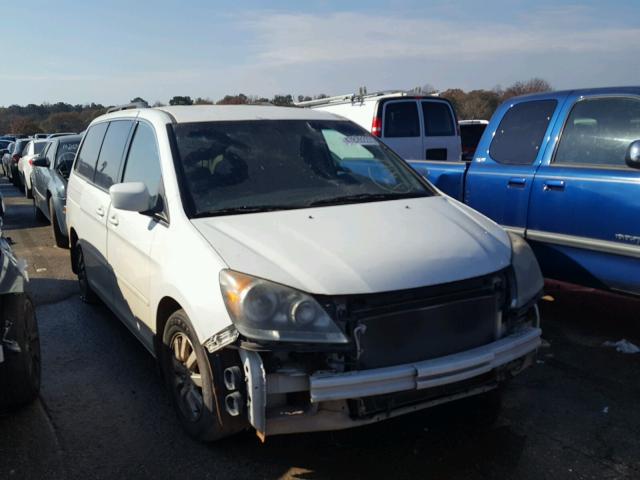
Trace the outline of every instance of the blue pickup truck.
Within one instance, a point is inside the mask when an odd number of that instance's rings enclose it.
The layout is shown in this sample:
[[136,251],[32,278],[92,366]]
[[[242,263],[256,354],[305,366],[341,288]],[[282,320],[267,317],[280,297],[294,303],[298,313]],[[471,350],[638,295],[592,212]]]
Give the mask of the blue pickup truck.
[[430,161],[410,161],[411,165],[442,191],[481,212],[506,228],[524,236],[532,246],[546,277],[606,289],[640,295],[640,86],[551,92],[509,99],[498,108],[484,132],[472,162]]

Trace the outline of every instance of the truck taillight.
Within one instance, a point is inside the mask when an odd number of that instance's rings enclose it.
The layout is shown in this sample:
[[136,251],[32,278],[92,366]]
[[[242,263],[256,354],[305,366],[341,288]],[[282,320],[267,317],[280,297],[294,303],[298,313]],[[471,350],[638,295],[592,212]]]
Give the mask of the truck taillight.
[[375,117],[373,118],[371,130],[372,135],[376,136],[377,137],[381,137],[382,129],[382,121],[381,117]]

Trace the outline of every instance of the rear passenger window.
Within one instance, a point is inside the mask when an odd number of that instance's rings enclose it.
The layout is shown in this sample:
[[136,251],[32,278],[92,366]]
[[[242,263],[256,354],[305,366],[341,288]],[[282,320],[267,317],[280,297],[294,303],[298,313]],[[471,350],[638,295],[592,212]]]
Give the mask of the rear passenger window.
[[504,164],[525,165],[532,164],[536,158],[549,123],[557,104],[557,100],[543,100],[519,103],[509,109],[503,117],[491,143],[489,154],[496,162]]
[[110,122],[101,148],[96,168],[94,183],[102,188],[107,189],[113,184],[117,182],[123,155],[133,122],[124,120]]
[[156,205],[158,195],[160,190],[161,176],[160,158],[158,153],[155,135],[151,127],[143,123],[139,123],[134,134],[129,151],[125,168],[123,182],[142,182],[146,185],[152,200],[149,207],[151,208]]
[[91,126],[85,135],[81,150],[78,153],[74,169],[80,175],[90,180],[92,180],[99,152],[108,124],[106,122]]
[[422,103],[423,116],[425,125],[425,136],[456,136],[453,118],[448,104],[444,102],[424,101]]
[[417,105],[415,101],[406,101],[404,102],[391,102],[386,104],[384,120],[384,137],[396,138],[401,137],[420,137],[420,132]]
[[565,124],[555,157],[554,162],[560,164],[593,165],[616,167],[626,167],[625,154],[631,142],[640,139],[640,101],[630,98],[600,98],[580,101],[574,106]]

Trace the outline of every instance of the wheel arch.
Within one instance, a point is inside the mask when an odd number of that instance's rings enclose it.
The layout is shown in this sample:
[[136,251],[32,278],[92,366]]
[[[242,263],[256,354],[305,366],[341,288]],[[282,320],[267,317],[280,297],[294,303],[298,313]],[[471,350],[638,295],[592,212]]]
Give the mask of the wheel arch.
[[154,349],[157,358],[161,350],[163,333],[166,323],[171,315],[175,312],[183,308],[179,302],[170,296],[164,296],[158,304],[156,315],[156,320],[154,342]]

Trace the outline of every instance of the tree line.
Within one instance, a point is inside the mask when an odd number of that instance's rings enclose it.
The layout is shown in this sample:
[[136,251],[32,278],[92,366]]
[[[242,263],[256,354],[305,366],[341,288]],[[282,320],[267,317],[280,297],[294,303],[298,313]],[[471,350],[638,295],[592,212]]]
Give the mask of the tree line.
[[[107,108],[102,104],[73,105],[62,102],[53,104],[45,103],[40,105],[30,104],[25,106],[13,105],[6,107],[0,107],[0,135],[6,133],[31,135],[36,133],[53,132],[81,132],[96,117],[106,112]],[[515,96],[552,90],[551,84],[537,77],[529,80],[516,82],[505,89],[498,86],[490,90],[477,89],[465,92],[461,89],[448,89],[439,92],[429,84],[410,90],[410,93],[424,95],[437,94],[451,101],[460,119],[489,119],[499,104],[507,99]],[[275,95],[269,98],[240,93],[235,95],[227,95],[216,101],[204,97],[174,96],[168,101],[169,105],[211,105],[268,104],[282,106],[292,106],[297,102],[326,98],[327,94],[307,95]],[[150,104],[139,96],[129,102],[147,106]],[[164,106],[162,102],[155,102],[150,106]]]

